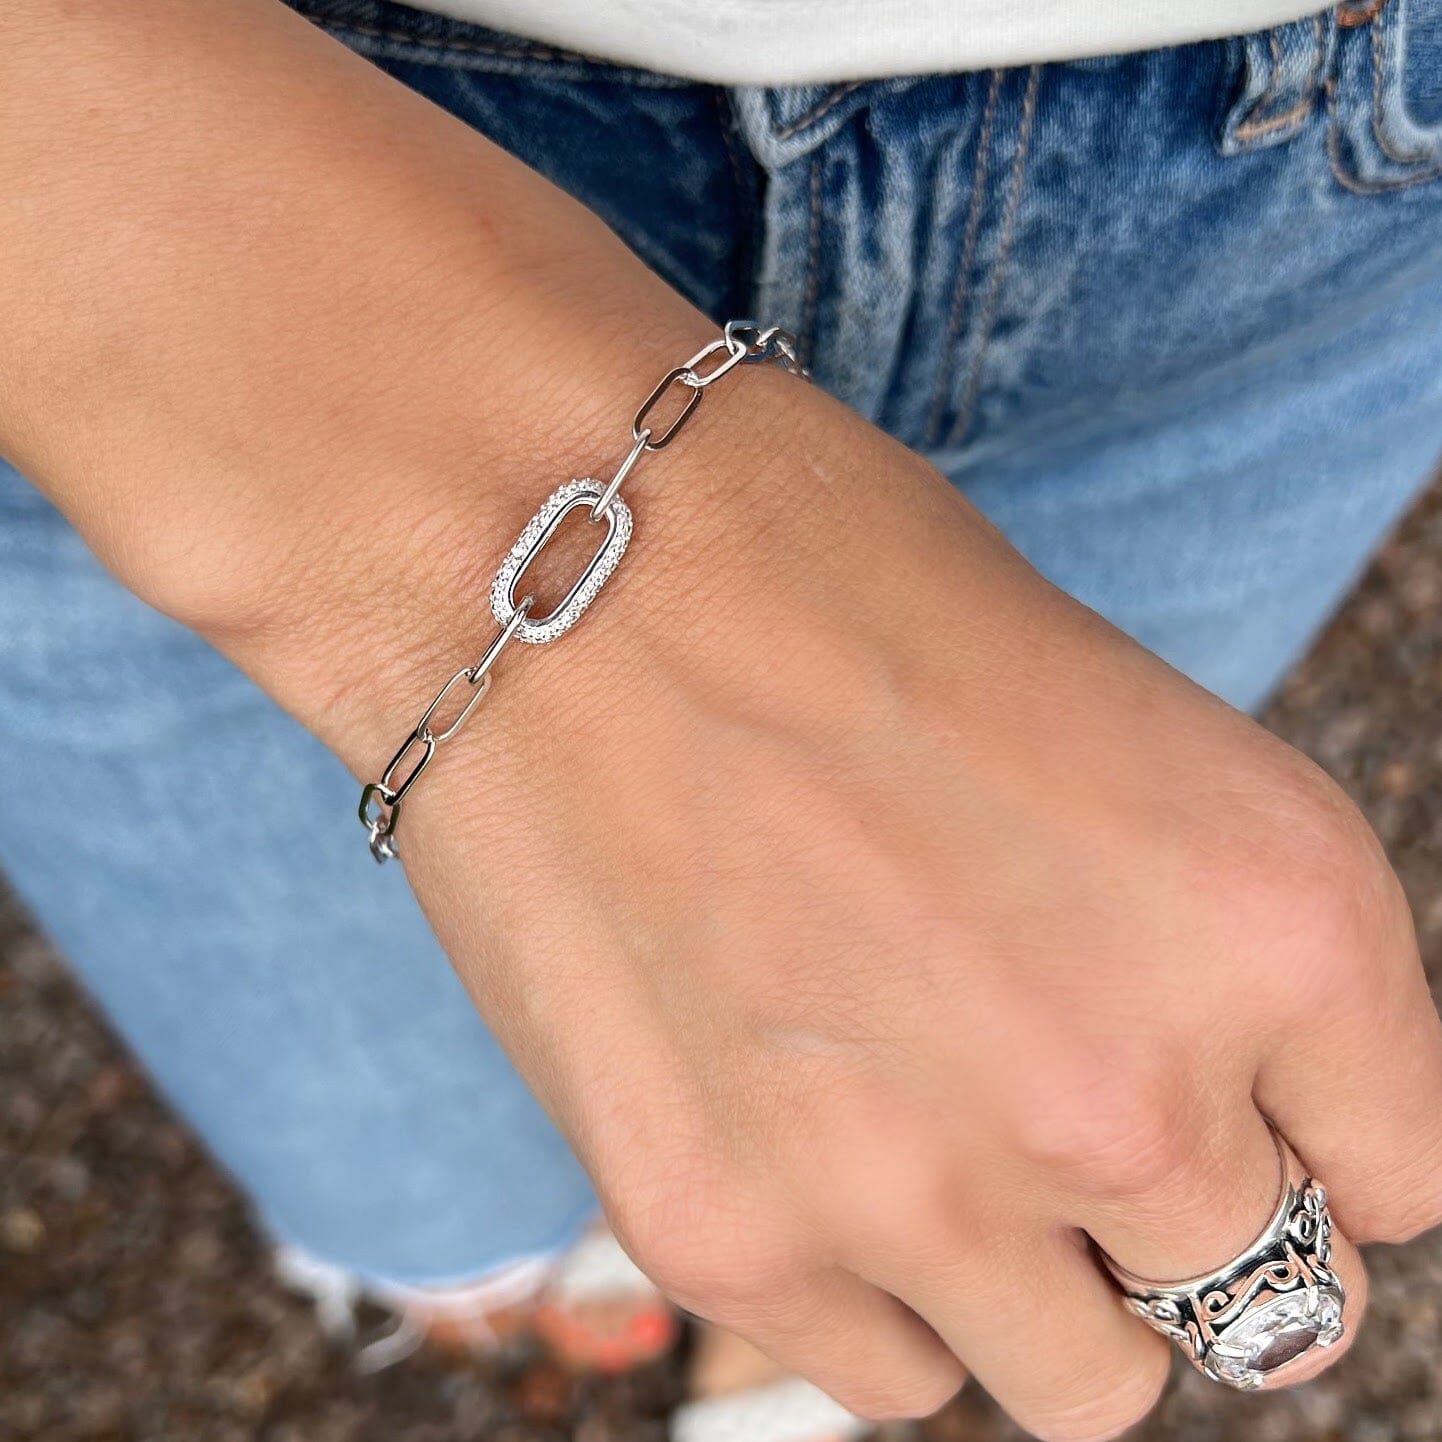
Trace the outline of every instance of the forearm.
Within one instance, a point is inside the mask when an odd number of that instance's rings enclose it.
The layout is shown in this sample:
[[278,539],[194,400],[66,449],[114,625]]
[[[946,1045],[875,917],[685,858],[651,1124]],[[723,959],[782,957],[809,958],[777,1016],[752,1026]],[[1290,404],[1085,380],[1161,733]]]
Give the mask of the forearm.
[[[51,495],[123,581],[236,653],[310,725],[368,653],[386,657],[439,623],[467,628],[466,648],[485,632],[480,587],[514,533],[553,484],[624,455],[629,414],[659,371],[690,353],[711,328],[588,212],[511,157],[346,51],[272,0],[20,3],[0,20],[0,448]],[[266,633],[305,626],[309,596],[329,647]],[[467,585],[476,601],[465,618],[448,617]],[[318,655],[337,655],[337,675],[317,675]]]

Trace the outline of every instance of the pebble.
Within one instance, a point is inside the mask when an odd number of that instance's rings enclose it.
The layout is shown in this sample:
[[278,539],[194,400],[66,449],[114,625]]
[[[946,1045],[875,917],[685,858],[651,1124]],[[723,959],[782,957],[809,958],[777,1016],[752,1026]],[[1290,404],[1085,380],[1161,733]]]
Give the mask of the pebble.
[[46,1228],[39,1214],[30,1208],[16,1207],[0,1215],[0,1245],[12,1253],[26,1255],[39,1251],[46,1239]]

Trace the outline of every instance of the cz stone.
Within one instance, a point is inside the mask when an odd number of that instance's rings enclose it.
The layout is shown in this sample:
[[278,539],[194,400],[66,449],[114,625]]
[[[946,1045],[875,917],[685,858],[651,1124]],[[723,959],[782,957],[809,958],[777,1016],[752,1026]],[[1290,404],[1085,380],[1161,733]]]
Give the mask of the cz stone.
[[1309,1310],[1308,1292],[1299,1291],[1260,1305],[1226,1330],[1222,1344],[1245,1354],[1240,1357],[1217,1355],[1214,1360],[1216,1370],[1236,1385],[1257,1387],[1266,1376],[1317,1345],[1330,1346],[1342,1333],[1341,1304],[1331,1290],[1318,1292],[1315,1310]]

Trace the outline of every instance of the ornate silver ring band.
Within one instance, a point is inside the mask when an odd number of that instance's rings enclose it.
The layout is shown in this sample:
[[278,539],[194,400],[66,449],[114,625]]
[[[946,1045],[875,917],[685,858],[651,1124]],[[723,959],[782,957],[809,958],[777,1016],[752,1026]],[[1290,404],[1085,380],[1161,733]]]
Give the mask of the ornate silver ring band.
[[1281,1195],[1271,1218],[1257,1239],[1233,1260],[1207,1274],[1164,1284],[1136,1276],[1107,1258],[1108,1267],[1122,1289],[1127,1307],[1152,1327],[1175,1342],[1192,1363],[1209,1378],[1240,1390],[1258,1389],[1274,1374],[1316,1349],[1333,1346],[1344,1334],[1345,1289],[1331,1266],[1331,1222],[1324,1188],[1312,1180],[1283,1138],[1274,1132],[1282,1169]]

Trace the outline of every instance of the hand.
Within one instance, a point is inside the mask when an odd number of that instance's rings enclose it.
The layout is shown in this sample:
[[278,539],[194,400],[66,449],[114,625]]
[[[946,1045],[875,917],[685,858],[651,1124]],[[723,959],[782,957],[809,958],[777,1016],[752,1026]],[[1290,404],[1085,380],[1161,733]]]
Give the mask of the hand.
[[[1356,1240],[1405,1237],[1442,1213],[1438,1031],[1398,889],[1364,824],[1317,770],[1049,587],[931,469],[819,394],[780,376],[744,375],[626,488],[638,522],[630,553],[574,635],[503,658],[492,697],[407,802],[407,873],[476,1000],[589,1165],[623,1241],[670,1293],[872,1416],[929,1411],[972,1370],[1024,1424],[1048,1438],[1101,1437],[1137,1418],[1162,1384],[1165,1346],[1122,1309],[1084,1238],[1136,1271],[1165,1278],[1213,1266],[1251,1241],[1276,1196],[1269,1116],[1332,1191],[1337,1222]],[[272,4],[125,6],[28,2],[6,10],[0,67],[0,296],[5,310],[0,445],[59,502],[122,580],[209,636],[368,778],[437,686],[489,636],[483,588],[512,537],[555,483],[620,458],[629,411],[663,366],[694,351],[708,328],[592,219],[533,176]],[[1355,1251],[1336,1251],[1355,1321],[1365,1287]]]
[[[665,1291],[872,1417],[928,1413],[972,1371],[1027,1428],[1048,1439],[1106,1437],[1147,1412],[1167,1372],[1167,1345],[1124,1311],[1085,1240],[1148,1277],[1192,1276],[1237,1254],[1269,1218],[1279,1188],[1270,1117],[1329,1188],[1338,1225],[1352,1240],[1401,1239],[1442,1216],[1442,1052],[1404,901],[1365,823],[1319,770],[1043,582],[930,468],[835,404],[783,377],[745,373],[678,445],[627,482],[638,531],[619,572],[571,637],[506,653],[486,708],[407,802],[407,873],[478,1003],[588,1164],[622,1240]],[[389,754],[372,715],[383,699],[389,741],[418,698],[365,686],[335,742],[362,773]],[[452,617],[428,664],[436,679],[476,648],[475,610],[441,577],[434,612]],[[1353,1327],[1365,1302],[1361,1261],[1345,1236],[1335,1249]],[[1286,1373],[1308,1376],[1340,1347]]]

